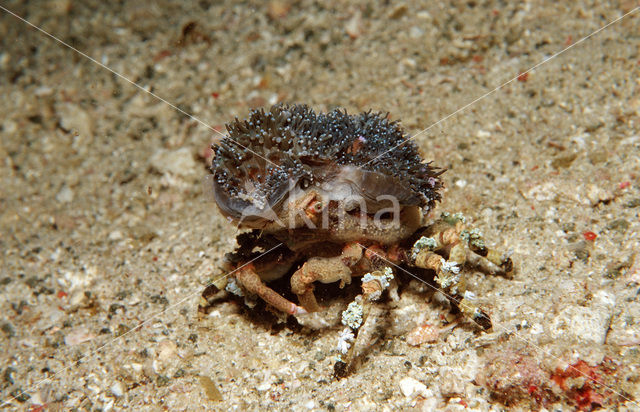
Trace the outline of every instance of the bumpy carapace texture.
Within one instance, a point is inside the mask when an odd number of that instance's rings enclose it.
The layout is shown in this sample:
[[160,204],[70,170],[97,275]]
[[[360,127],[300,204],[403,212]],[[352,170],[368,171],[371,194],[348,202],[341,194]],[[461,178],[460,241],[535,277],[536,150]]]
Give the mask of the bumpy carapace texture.
[[250,227],[260,227],[261,221],[268,220],[265,210],[277,210],[292,191],[329,184],[337,190],[336,197],[354,196],[363,198],[372,211],[376,211],[376,198],[381,195],[393,196],[404,206],[419,206],[427,213],[440,198],[439,190],[442,186],[439,176],[443,171],[423,161],[415,144],[409,140],[397,122],[388,120],[386,114],[367,112],[353,116],[339,109],[326,113],[317,113],[305,105],[275,105],[269,111],[253,110],[247,120],[236,120],[226,125],[229,135],[214,147],[215,155],[211,169],[214,175],[214,192],[217,204],[225,215]]

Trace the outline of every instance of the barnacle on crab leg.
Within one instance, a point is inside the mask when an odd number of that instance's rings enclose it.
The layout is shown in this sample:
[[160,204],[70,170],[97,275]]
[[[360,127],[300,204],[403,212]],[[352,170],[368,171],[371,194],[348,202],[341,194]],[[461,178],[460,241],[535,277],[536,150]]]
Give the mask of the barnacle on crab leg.
[[362,258],[362,250],[360,246],[354,242],[344,247],[340,256],[311,258],[304,263],[291,277],[291,288],[292,292],[298,295],[299,303],[309,312],[313,312],[322,310],[315,299],[313,282],[318,281],[325,283],[329,283],[340,281],[340,288],[351,282],[352,267]]
[[[356,361],[361,358],[372,346],[378,337],[380,332],[380,322],[384,319],[385,309],[381,304],[373,302],[366,302],[360,303],[358,299],[351,303],[361,304],[362,312],[362,322],[355,330],[347,326],[340,334],[339,339],[338,350],[342,353],[337,359],[334,365],[334,377],[341,378],[348,376],[352,370],[356,368]],[[363,298],[359,294],[358,298]]]
[[376,303],[386,289],[390,287],[394,279],[393,270],[387,266],[381,267],[374,262],[379,269],[365,274],[362,278],[362,294],[358,295],[342,314],[342,324],[346,327],[339,336],[338,350],[341,354],[334,365],[334,374],[337,378],[346,377],[354,367],[356,359],[375,341],[377,332],[379,332],[378,324],[383,317],[385,310],[380,304]]
[[[488,315],[473,302],[474,294],[466,290],[466,286],[460,270],[464,266],[468,264],[476,267],[486,274],[507,275],[512,271],[513,265],[510,258],[487,248],[478,229],[466,230],[464,224],[464,218],[460,215],[445,215],[433,225],[434,230],[431,237],[423,236],[415,242],[410,256],[415,266],[432,270],[436,272],[435,281],[449,298],[452,304],[458,307],[463,314],[485,329],[491,328],[491,321]],[[448,261],[436,252],[448,251]]]
[[[448,261],[438,254],[427,250],[422,250],[415,258],[414,264],[419,267],[432,270],[436,272],[435,281],[448,298],[453,305],[457,306],[464,315],[486,330],[492,327],[491,320],[487,314],[473,303],[474,295],[466,289],[464,280],[461,275],[460,270],[461,268],[458,262],[450,260]],[[460,256],[465,256],[461,252]]]
[[250,264],[243,267],[236,272],[235,275],[236,280],[240,282],[243,287],[250,292],[256,294],[266,302],[278,310],[288,314],[301,314],[306,313],[305,309],[286,299],[269,287],[264,283],[252,264]]

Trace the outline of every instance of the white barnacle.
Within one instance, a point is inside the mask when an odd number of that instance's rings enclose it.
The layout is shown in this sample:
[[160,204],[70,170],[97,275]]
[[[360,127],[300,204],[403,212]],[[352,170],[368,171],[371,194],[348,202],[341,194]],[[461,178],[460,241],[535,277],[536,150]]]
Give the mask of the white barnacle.
[[482,238],[483,235],[481,231],[477,228],[472,228],[474,229],[471,229],[470,233],[473,239],[474,238]]
[[465,223],[466,219],[464,215],[460,212],[456,212],[458,213],[453,214],[452,218],[459,221],[463,223]]
[[454,273],[452,274],[457,274],[460,272],[460,268],[457,262],[449,261],[444,260],[446,259],[441,258],[441,270],[445,272]]
[[451,287],[455,287],[458,282],[460,277],[459,272],[460,272],[460,268],[456,262],[449,262],[441,258],[441,269],[438,275],[435,280],[441,287],[446,289]]
[[464,241],[475,247],[482,248],[485,246],[482,233],[479,229],[475,228],[470,230],[463,230],[460,234],[460,238]]
[[225,290],[235,295],[240,296],[244,296],[244,292],[242,290],[238,285],[235,278],[229,278],[229,279],[225,288]]
[[338,341],[337,350],[343,354],[346,354],[351,345],[350,346],[350,342],[354,342],[355,336],[350,328],[346,327],[343,331],[340,332]]
[[435,250],[437,246],[437,242],[435,238],[423,236],[415,242],[412,249],[412,259],[416,259],[418,254],[425,248],[431,251]]
[[351,302],[348,306],[346,310],[342,312],[342,324],[349,327],[354,330],[356,330],[362,325],[363,319],[363,309],[361,301],[361,297],[357,297],[355,301]]
[[392,269],[390,267],[386,267],[381,271],[377,271],[370,273],[365,274],[362,278],[362,284],[372,281],[377,281],[380,285],[382,291],[389,287],[391,281],[394,277]]
[[339,337],[340,339],[345,341],[347,342],[351,342],[355,339],[355,335],[354,334],[350,328],[346,328],[340,332]]
[[441,215],[441,219],[449,224],[454,225],[459,222],[465,223],[466,219],[464,215],[463,214],[459,212],[452,215],[451,214],[447,212],[443,212]]

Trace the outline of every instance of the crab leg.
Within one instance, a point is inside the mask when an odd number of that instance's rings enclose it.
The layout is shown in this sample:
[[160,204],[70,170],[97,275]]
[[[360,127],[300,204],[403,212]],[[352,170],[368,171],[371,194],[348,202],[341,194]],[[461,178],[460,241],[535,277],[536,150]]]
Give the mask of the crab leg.
[[[435,280],[452,304],[459,308],[464,315],[486,330],[491,328],[492,324],[488,315],[481,309],[472,302],[474,295],[466,290],[464,282],[460,274],[460,267],[456,261],[445,261],[443,257],[428,250],[424,249],[417,254],[414,262],[416,266],[427,269],[435,270],[436,274]],[[459,253],[458,256],[467,256],[463,253]]]
[[513,269],[513,264],[509,256],[510,253],[500,253],[495,250],[486,247],[482,235],[478,229],[465,230],[463,227],[460,227],[459,237],[466,245],[465,251],[466,255],[465,258],[466,262],[475,267],[485,274],[506,276],[510,276]]
[[472,250],[467,250],[466,257],[466,262],[472,266],[476,267],[477,269],[486,274],[493,275],[509,276],[513,269],[513,265],[511,259],[502,255],[498,255],[498,253],[493,250],[484,250],[488,253],[486,257],[480,253]]
[[345,341],[348,347],[339,358],[334,365],[334,376],[337,378],[345,378],[355,368],[356,362],[371,346],[375,342],[379,335],[380,329],[380,325],[385,310],[380,304],[376,304],[372,302],[366,302],[366,298],[363,299],[361,294],[351,303],[360,305],[362,317],[362,323],[356,328],[352,328],[348,326],[340,333],[340,341]]
[[[485,246],[481,233],[476,229],[467,230],[464,225],[464,217],[458,214],[454,215],[443,214],[443,217],[432,226],[431,237],[424,236],[414,243],[411,255],[411,259],[416,266],[436,271],[435,281],[449,297],[450,302],[460,309],[463,314],[485,329],[489,329],[492,325],[489,317],[478,307],[472,301],[475,295],[467,290],[460,271],[465,264],[476,267],[485,274],[508,276],[514,268],[508,254],[501,254]],[[447,251],[449,259],[445,260],[437,251],[446,255]]]
[[478,269],[485,274],[505,276],[509,276],[513,270],[513,264],[508,253],[504,254],[486,247],[482,235],[478,229],[467,229],[464,224],[464,216],[456,215],[445,215],[432,225],[431,237],[422,237],[414,247],[414,252],[418,249],[426,247],[432,251],[438,252],[449,249],[449,259],[461,265],[468,264]]
[[[362,278],[362,294],[358,295],[342,314],[342,322],[346,328],[341,332],[338,349],[344,356],[340,355],[334,366],[334,376],[341,378],[347,376],[354,367],[356,361],[377,338],[380,322],[386,309],[377,302],[384,291],[389,288],[395,280],[392,267],[377,265],[374,259],[373,266],[379,269],[365,274]],[[368,248],[367,252],[372,251],[374,256],[379,253]]]
[[289,314],[299,314],[306,313],[305,309],[291,302],[283,297],[265,284],[255,270],[254,266],[250,264],[240,269],[235,273],[235,277],[242,285],[247,290],[257,295],[270,305],[283,312]]

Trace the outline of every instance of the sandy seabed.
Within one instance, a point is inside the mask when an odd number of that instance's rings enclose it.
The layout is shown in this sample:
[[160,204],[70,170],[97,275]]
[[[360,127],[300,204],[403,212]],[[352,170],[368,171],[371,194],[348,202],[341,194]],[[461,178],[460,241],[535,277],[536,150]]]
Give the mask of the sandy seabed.
[[[49,410],[373,410],[640,409],[640,218],[640,13],[635,2],[468,1],[422,3],[273,1],[123,2],[52,0],[3,2],[2,6],[96,60],[86,58],[4,11],[0,11],[0,254],[0,389],[4,410]],[[410,135],[429,129],[414,138],[427,159],[446,169],[444,197],[435,212],[462,212],[498,249],[513,249],[517,272],[513,279],[470,274],[468,281],[495,324],[489,333],[463,323],[433,343],[409,346],[405,334],[420,323],[438,323],[447,312],[423,284],[405,284],[392,324],[349,378],[332,378],[338,327],[314,332],[265,322],[242,306],[228,301],[203,318],[197,310],[201,290],[217,274],[223,254],[233,249],[236,233],[201,190],[212,143],[218,140],[225,122],[278,102],[306,103],[321,112],[344,106],[351,114],[370,109],[390,113]],[[498,87],[570,45],[576,45],[492,93]],[[581,43],[582,39],[627,13],[632,13]],[[137,88],[97,62],[141,86]]]

